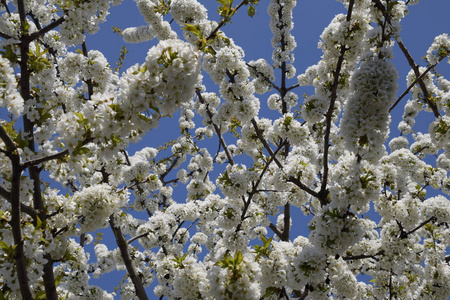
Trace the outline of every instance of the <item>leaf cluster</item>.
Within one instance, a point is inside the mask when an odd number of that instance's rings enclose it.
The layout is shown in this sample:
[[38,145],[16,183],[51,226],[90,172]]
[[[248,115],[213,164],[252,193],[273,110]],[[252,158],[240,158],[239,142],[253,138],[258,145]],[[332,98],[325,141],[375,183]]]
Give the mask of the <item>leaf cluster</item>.
[[215,264],[217,265],[224,269],[228,269],[231,273],[229,277],[230,283],[234,283],[242,277],[242,272],[243,256],[241,251],[237,251],[234,256],[230,256],[232,255],[227,252],[222,260],[219,261]]

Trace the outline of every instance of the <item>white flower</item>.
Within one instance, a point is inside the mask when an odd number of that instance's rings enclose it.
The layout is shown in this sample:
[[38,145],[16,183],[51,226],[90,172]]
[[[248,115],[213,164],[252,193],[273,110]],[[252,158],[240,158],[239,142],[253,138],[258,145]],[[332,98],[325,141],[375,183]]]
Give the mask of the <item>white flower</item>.
[[89,232],[106,226],[110,215],[118,210],[120,206],[125,205],[126,201],[125,195],[113,191],[113,190],[108,184],[98,184],[93,186],[84,188],[72,196],[72,201],[76,202],[76,212],[80,218],[81,228],[81,232]]
[[432,217],[436,217],[436,222],[441,223],[448,223],[450,220],[450,211],[449,202],[450,200],[445,197],[441,195],[439,195],[425,200],[422,205],[424,217],[428,218]]
[[124,41],[130,43],[139,43],[151,40],[156,37],[156,34],[151,25],[141,25],[143,26],[135,27],[130,27],[125,29],[122,33]]
[[373,162],[378,160],[383,155],[385,150],[384,143],[388,136],[389,130],[390,116],[388,109],[395,99],[397,87],[397,72],[392,63],[376,58],[371,58],[362,62],[358,70],[354,72],[351,82],[352,94],[345,104],[343,118],[341,122],[341,130],[347,149],[362,156],[363,158]]
[[[427,52],[426,58],[429,64],[433,65],[437,64],[440,60],[448,56],[450,56],[450,39],[447,33],[445,33],[436,37]],[[449,59],[449,64],[450,62],[450,57]]]
[[20,116],[24,109],[24,101],[18,91],[16,80],[14,76],[14,72],[10,65],[9,61],[2,56],[0,56],[0,106],[6,106],[10,112],[16,117]]

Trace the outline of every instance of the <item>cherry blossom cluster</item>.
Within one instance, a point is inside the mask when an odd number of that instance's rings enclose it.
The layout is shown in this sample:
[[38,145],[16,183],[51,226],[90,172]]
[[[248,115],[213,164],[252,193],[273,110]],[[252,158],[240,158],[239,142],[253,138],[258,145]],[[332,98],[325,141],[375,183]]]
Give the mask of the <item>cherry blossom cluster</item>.
[[8,111],[17,117],[21,114],[24,108],[24,102],[22,97],[17,91],[17,87],[13,69],[12,69],[8,60],[0,56],[0,72],[1,76],[0,87],[0,106],[7,107]]
[[390,116],[388,110],[393,103],[395,99],[397,88],[397,72],[392,63],[386,61],[378,58],[368,58],[368,60],[362,62],[358,70],[354,72],[351,81],[351,87],[352,94],[345,104],[344,110],[345,112],[342,121],[341,130],[344,137],[347,148],[367,160],[375,162],[384,155],[384,145],[389,133]]
[[291,52],[295,49],[297,45],[294,38],[290,33],[293,28],[294,24],[292,20],[292,11],[298,1],[295,0],[271,0],[267,10],[270,17],[271,17],[270,26],[273,35],[271,43],[273,48],[274,48],[272,56],[274,68],[280,68],[283,63],[292,63],[285,66],[289,69],[287,73],[288,78],[292,78],[295,73],[295,69],[292,64],[294,61],[294,57]]

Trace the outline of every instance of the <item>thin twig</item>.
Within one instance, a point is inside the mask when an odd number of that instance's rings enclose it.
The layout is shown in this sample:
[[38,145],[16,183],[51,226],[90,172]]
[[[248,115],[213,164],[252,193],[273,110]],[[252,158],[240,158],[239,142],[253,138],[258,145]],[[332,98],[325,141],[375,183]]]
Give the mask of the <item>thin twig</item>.
[[[222,135],[220,129],[213,121],[213,115],[211,111],[209,109],[209,104],[206,104],[206,111],[210,119],[216,133],[219,139],[219,142],[222,147],[223,148],[228,160],[230,164],[230,165],[234,165],[234,161],[232,156]],[[205,102],[203,98],[199,89],[197,89],[196,92],[198,98],[200,102],[200,103],[205,104]]]
[[[337,91],[339,82],[339,78],[343,62],[344,62],[344,55],[347,50],[346,46],[342,44],[337,64],[336,69],[333,73],[334,78],[331,93],[330,105],[326,114],[326,128],[324,138],[323,173],[321,187],[319,194],[320,197],[318,198],[322,206],[326,205],[328,202],[327,195],[328,197],[327,185],[329,169],[328,162],[328,156],[330,144],[330,138],[332,118],[336,100],[337,100]],[[354,0],[350,1],[346,19],[348,23],[351,19],[352,12],[354,4]]]
[[391,112],[398,104],[409,92],[413,87],[429,73],[432,69],[436,67],[439,62],[441,62],[444,58],[444,57],[439,59],[438,63],[432,65],[428,67],[425,71],[410,84],[407,88],[399,97],[391,107],[390,106],[389,112]]
[[[220,29],[220,28],[224,26],[229,22],[230,18],[229,17],[224,19],[217,25],[217,26],[208,36],[206,39],[207,40],[209,40],[215,37],[217,33]],[[244,0],[235,8],[234,7],[235,12],[236,12],[248,1]]]
[[36,166],[45,162],[56,159],[59,159],[63,157],[69,153],[69,152],[67,149],[58,153],[35,159],[27,161],[22,164],[22,168],[25,169],[32,166]]
[[397,40],[397,42],[400,48],[404,54],[410,66],[413,70],[415,74],[415,75],[419,80],[418,82],[420,87],[422,90],[424,96],[424,100],[427,105],[431,108],[436,118],[440,118],[440,114],[436,105],[431,101],[430,100],[430,95],[428,90],[422,78],[420,78],[421,75],[419,70],[418,65],[415,64],[414,60],[405,46],[401,40]]
[[355,260],[359,260],[364,259],[371,258],[376,260],[377,258],[376,257],[384,254],[384,250],[381,250],[376,253],[372,255],[363,255],[365,254],[358,255],[352,256],[354,255],[350,255],[342,257],[343,260],[346,261]]

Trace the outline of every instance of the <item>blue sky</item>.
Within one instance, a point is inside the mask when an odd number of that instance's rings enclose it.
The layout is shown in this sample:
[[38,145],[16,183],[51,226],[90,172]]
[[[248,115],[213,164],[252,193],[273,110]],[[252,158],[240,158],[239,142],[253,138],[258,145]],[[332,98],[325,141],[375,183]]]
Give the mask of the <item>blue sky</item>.
[[[335,0],[299,0],[294,12],[294,20],[295,26],[293,33],[296,39],[298,46],[294,52],[296,56],[295,66],[299,75],[309,66],[316,63],[320,60],[321,53],[317,48],[320,34],[336,14],[345,12],[341,3]],[[404,43],[417,63],[426,66],[422,58],[436,35],[449,32],[448,12],[450,11],[450,0],[423,0],[418,5],[410,6],[410,14],[401,23],[403,28],[402,37]],[[87,42],[88,49],[94,49],[102,51],[110,62],[111,66],[115,68],[115,62],[119,56],[122,45],[126,45],[129,51],[126,58],[123,70],[136,63],[142,63],[149,48],[157,42],[151,41],[139,44],[125,44],[119,35],[112,32],[111,25],[123,29],[132,26],[145,25],[143,18],[139,13],[133,0],[125,0],[123,4],[112,9],[108,22],[102,25],[101,30],[97,35],[88,37]],[[271,37],[266,9],[268,0],[261,0],[255,16],[250,19],[244,9],[233,17],[232,23],[225,26],[223,31],[245,50],[247,61],[265,57],[270,63],[272,52],[270,41]],[[158,146],[162,142],[177,137],[178,132],[176,119],[169,119],[162,122],[159,129],[148,134],[142,142],[131,148],[131,153],[145,146]],[[396,46],[396,56],[394,62],[398,68],[400,77],[399,86],[399,95],[406,87],[404,79],[409,68],[406,60]],[[94,280],[93,283],[100,285],[111,291],[118,283],[123,273],[118,277],[112,274],[103,275],[99,281]],[[210,0],[199,0],[208,8],[210,17],[218,19],[216,11],[217,7],[216,1]],[[442,63],[437,69],[443,75],[450,79],[450,68],[448,64]],[[394,111],[394,121],[401,119],[403,105],[399,105]],[[296,89],[299,95],[312,90]],[[105,235],[107,242],[111,242],[110,250],[115,244]],[[149,298],[152,299],[152,291],[148,290]],[[393,127],[392,134],[399,134]],[[292,214],[299,216],[300,212],[296,211]],[[292,79],[290,83],[295,84],[296,80]],[[263,107],[265,99],[261,99]],[[405,97],[403,104],[409,97]],[[216,86],[211,89],[216,91]]]

